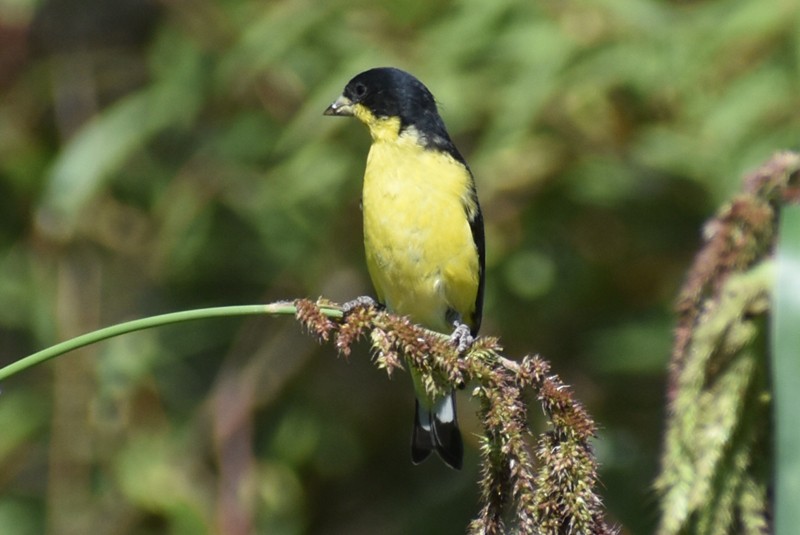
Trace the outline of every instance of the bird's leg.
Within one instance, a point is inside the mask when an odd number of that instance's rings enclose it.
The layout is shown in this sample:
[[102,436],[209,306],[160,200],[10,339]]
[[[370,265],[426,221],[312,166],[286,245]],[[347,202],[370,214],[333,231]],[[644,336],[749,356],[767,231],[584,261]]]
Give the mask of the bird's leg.
[[454,330],[451,335],[450,338],[451,343],[456,347],[459,354],[465,353],[471,346],[474,342],[474,338],[471,333],[469,326],[459,320],[453,321]]
[[374,308],[379,309],[383,306],[370,296],[364,295],[348,301],[342,305],[342,310],[345,317],[355,309],[358,308]]

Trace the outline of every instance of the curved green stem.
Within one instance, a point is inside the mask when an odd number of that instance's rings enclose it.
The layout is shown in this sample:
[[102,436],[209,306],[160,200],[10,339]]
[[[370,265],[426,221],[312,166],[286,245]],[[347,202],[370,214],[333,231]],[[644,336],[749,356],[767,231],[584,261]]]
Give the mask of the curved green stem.
[[[257,315],[293,315],[297,312],[295,305],[291,302],[280,302],[269,304],[214,307],[169,313],[130,321],[107,327],[81,335],[57,344],[32,354],[8,365],[0,368],[0,381],[36,365],[76,349],[117,336],[141,330],[182,322],[204,319],[234,316]],[[323,314],[334,318],[341,317],[342,313],[338,308],[322,306],[320,309]]]

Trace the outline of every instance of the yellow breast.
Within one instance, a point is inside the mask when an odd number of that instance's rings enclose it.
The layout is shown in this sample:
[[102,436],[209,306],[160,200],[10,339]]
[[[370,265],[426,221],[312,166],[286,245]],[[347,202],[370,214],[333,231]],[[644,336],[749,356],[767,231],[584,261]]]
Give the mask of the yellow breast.
[[476,209],[470,194],[472,179],[467,169],[448,154],[420,146],[413,131],[398,137],[388,136],[384,139],[374,136],[367,162],[363,190],[363,207],[365,247],[369,272],[379,298],[393,312],[410,316],[412,320],[437,331],[449,332],[453,329],[446,319],[448,309],[457,312],[464,323],[472,324],[479,281],[479,259],[467,215]]

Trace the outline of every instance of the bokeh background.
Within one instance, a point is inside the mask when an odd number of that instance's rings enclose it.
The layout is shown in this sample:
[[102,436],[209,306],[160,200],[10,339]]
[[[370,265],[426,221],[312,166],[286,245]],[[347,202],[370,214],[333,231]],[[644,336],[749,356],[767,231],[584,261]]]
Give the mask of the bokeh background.
[[[116,322],[188,308],[322,296],[341,301],[370,292],[361,249],[359,194],[369,135],[357,122],[320,115],[353,75],[369,67],[394,64],[419,76],[436,95],[449,130],[474,171],[487,225],[487,287],[483,334],[499,335],[509,357],[539,352],[574,389],[601,426],[596,446],[609,519],[630,534],[650,533],[658,516],[653,490],[664,416],[664,380],[673,323],[672,302],[701,236],[702,223],[738,188],[741,176],[781,148],[797,148],[800,129],[800,4],[793,0],[505,0],[316,2],[312,0],[0,0],[0,366],[66,338]],[[312,340],[289,318],[237,318],[191,323],[132,334],[57,359],[0,384],[0,530],[5,534],[288,534],[461,534],[477,508],[477,408],[466,393],[458,400],[467,449],[464,471],[452,472],[435,459],[415,468],[408,462],[413,390],[403,373],[390,379],[374,368],[364,345],[346,361]]]

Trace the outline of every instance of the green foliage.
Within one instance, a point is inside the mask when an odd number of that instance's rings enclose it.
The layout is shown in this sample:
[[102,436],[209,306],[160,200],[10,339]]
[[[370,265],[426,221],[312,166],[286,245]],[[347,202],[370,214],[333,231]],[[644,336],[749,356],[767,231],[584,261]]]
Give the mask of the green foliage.
[[698,254],[682,291],[679,306],[681,316],[671,363],[669,416],[661,472],[656,485],[662,497],[659,533],[666,535],[683,533],[714,534],[738,533],[759,534],[769,531],[772,506],[767,497],[771,467],[771,412],[767,350],[766,323],[775,284],[774,248],[779,214],[783,203],[796,203],[800,158],[795,152],[778,155],[745,180],[744,192],[725,205],[706,227],[706,243]]
[[[736,178],[780,148],[797,146],[800,129],[797,61],[799,6],[787,0],[708,0],[690,3],[653,0],[554,1],[335,2],[237,0],[186,2],[51,0],[4,2],[0,11],[0,366],[70,337],[125,320],[192,308],[322,295],[342,301],[368,292],[360,235],[359,192],[368,136],[320,115],[352,75],[367,67],[392,64],[413,71],[435,92],[450,131],[472,167],[486,218],[488,267],[484,334],[500,335],[511,354],[542,353],[602,424],[597,444],[604,499],[613,517],[633,533],[652,533],[655,505],[646,496],[657,465],[672,301],[698,242],[700,224],[737,188]],[[0,515],[25,532],[68,531],[72,518],[84,534],[112,525],[119,533],[161,533],[204,526],[229,532],[461,533],[474,511],[480,441],[479,402],[458,400],[468,453],[464,473],[452,474],[431,463],[412,469],[405,461],[413,398],[404,373],[388,384],[364,365],[329,361],[290,326],[231,318],[204,327],[178,326],[98,348],[3,382],[0,413],[14,432],[0,437]],[[159,494],[158,477],[131,488],[117,469],[132,444],[159,442],[154,458],[131,457],[125,462],[153,474],[149,460],[168,465],[176,453],[206,471],[190,483],[198,494],[142,503],[141,495]],[[319,438],[294,458],[292,433],[275,433],[301,409]]]
[[[763,459],[770,458],[767,443],[769,411],[765,372],[765,354],[763,334],[774,272],[772,264],[768,262],[743,275],[731,275],[719,292],[718,301],[699,318],[686,359],[677,374],[666,441],[663,471],[656,485],[663,494],[660,533],[726,534],[734,532],[759,534],[767,531],[766,464]],[[757,505],[744,508],[742,504],[755,498]]]

